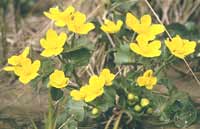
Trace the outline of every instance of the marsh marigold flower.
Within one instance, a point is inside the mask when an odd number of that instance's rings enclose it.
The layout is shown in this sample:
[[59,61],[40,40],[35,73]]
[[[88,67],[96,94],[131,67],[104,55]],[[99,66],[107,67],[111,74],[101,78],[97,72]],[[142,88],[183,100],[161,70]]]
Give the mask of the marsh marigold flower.
[[111,86],[112,84],[113,79],[114,81],[115,75],[112,73],[111,73],[109,69],[106,68],[102,70],[100,74],[101,77],[104,78],[105,82],[106,87],[107,86]]
[[96,75],[92,75],[94,76],[91,76],[89,80],[89,84],[85,85],[80,88],[80,90],[72,90],[70,94],[74,100],[79,100],[77,101],[84,100],[86,102],[90,102],[92,101],[103,94],[104,92],[104,86],[105,82],[104,78],[100,77]]
[[143,75],[143,76],[138,77],[137,80],[137,84],[141,87],[145,86],[147,88],[145,89],[151,90],[152,89],[155,84],[156,86],[157,80],[157,78],[153,76],[153,71],[151,70],[147,70]]
[[107,33],[118,33],[116,32],[120,31],[121,28],[123,24],[124,23],[120,20],[118,20],[117,23],[114,23],[114,22],[107,19],[103,22],[105,23],[101,26],[101,30],[102,30]]
[[75,11],[74,7],[70,6],[63,11],[60,11],[58,7],[58,6],[52,8],[51,9],[50,7],[49,12],[44,12],[45,17],[46,16],[50,19],[54,21],[55,21],[55,25],[61,27],[63,27],[67,25],[69,20],[71,19],[72,12],[73,14]]
[[195,50],[196,46],[196,42],[194,41],[190,41],[186,39],[182,39],[178,34],[176,37],[172,38],[171,42],[168,38],[165,42],[166,45],[172,54],[177,57],[182,59],[189,55],[190,54],[192,54]]
[[32,64],[31,61],[23,62],[25,63],[21,66],[23,67],[18,68],[17,71],[17,72],[19,76],[19,81],[23,83],[23,84],[27,84],[28,83],[39,75],[38,72],[41,64],[39,60],[35,60],[37,61],[34,61]]
[[40,66],[40,62],[41,61],[37,60],[32,63],[31,59],[30,59],[27,57],[29,53],[30,48],[28,47],[26,47],[23,52],[19,55],[15,55],[11,57],[8,60],[8,64],[11,66],[7,66],[3,69],[6,71],[12,71],[19,77],[19,81],[23,83],[23,84],[27,84],[28,83],[32,80],[39,75],[38,73]]
[[47,57],[59,55],[64,49],[63,47],[67,39],[67,35],[63,32],[61,32],[59,36],[56,32],[57,31],[55,31],[51,29],[49,29],[46,34],[46,39],[42,38],[40,41],[41,46],[44,48],[44,49],[41,54],[42,56]]
[[71,31],[78,34],[87,34],[87,33],[95,28],[94,24],[89,22],[90,23],[86,23],[86,15],[78,11],[77,11],[71,15],[71,17],[68,22],[68,27],[69,31]]
[[161,42],[158,40],[150,41],[149,43],[146,39],[145,41],[142,37],[137,37],[136,41],[138,42],[136,43],[130,43],[130,45],[129,45],[131,50],[136,53],[144,57],[150,58],[160,56],[161,52],[160,47],[161,49]]
[[8,57],[8,62],[9,66],[4,67],[4,70],[7,71],[14,71],[15,73],[16,74],[17,74],[16,71],[17,68],[21,67],[24,63],[25,62],[30,61],[29,57],[28,59],[27,57],[29,53],[30,49],[29,47],[26,47],[23,52],[19,55],[15,55],[10,57],[9,59]]
[[140,20],[136,18],[133,14],[129,13],[127,13],[126,18],[126,23],[129,28],[136,32],[137,32],[139,37],[143,37],[144,39],[148,41],[151,40],[155,39],[155,36],[165,31],[163,30],[165,29],[163,25],[159,24],[152,24],[152,20],[150,15],[146,15],[142,16]]
[[49,79],[49,85],[56,88],[63,88],[67,86],[69,82],[69,78],[67,76],[66,78],[64,72],[56,69],[50,76]]

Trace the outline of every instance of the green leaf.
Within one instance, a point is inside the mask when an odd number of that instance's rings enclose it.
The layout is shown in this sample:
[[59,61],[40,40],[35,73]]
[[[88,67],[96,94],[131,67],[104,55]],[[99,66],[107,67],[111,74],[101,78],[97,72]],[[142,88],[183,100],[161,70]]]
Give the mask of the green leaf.
[[183,37],[187,36],[189,32],[188,31],[185,26],[179,23],[173,23],[169,25],[168,24],[167,29],[172,36],[174,36],[178,34],[179,35],[182,37]]
[[85,103],[81,101],[75,101],[70,98],[67,102],[66,105],[66,110],[68,110],[68,113],[72,115],[73,115],[76,120],[81,121],[84,119],[85,112],[84,109]]
[[60,99],[62,96],[63,98],[63,94],[64,94],[62,90],[60,89],[56,89],[58,88],[51,87],[51,96],[54,101],[56,101]]
[[40,62],[42,62],[41,66],[40,71],[42,75],[43,76],[45,76],[43,77],[47,76],[54,71],[54,65],[52,60],[49,59],[45,59]]
[[64,51],[64,53],[68,53],[71,52],[84,48],[89,50],[93,50],[94,46],[94,44],[93,44],[89,41],[87,37],[82,37],[80,38],[75,40],[73,43],[72,48],[71,46],[67,46]]
[[133,54],[130,50],[129,45],[127,44],[123,44],[125,45],[120,45],[120,46],[117,50],[116,54],[115,55],[115,63],[118,64],[126,64],[131,63],[135,60],[132,59],[134,59]]
[[67,124],[67,125],[62,128],[63,129],[78,129],[78,122],[73,119],[70,119]]
[[113,3],[113,7],[117,7],[118,10],[125,12],[130,11],[133,6],[139,1],[137,0],[124,0],[126,1],[122,0],[114,0]]
[[41,77],[37,77],[31,81],[30,84],[33,88],[37,88],[38,83],[41,81]]
[[179,128],[185,128],[191,125],[192,123],[196,121],[197,117],[197,112],[194,106],[190,103],[189,103],[181,110],[176,112],[176,114],[175,114],[173,119],[174,121],[175,126]]
[[67,60],[69,60],[67,61],[77,66],[83,66],[87,64],[88,64],[89,60],[91,56],[90,50],[89,50],[85,48],[83,48],[73,51],[65,53],[63,53],[63,58]]
[[116,92],[114,88],[108,87],[106,87],[104,92],[103,96],[99,97],[92,102],[93,106],[94,105],[103,112],[105,112],[110,108],[114,106]]

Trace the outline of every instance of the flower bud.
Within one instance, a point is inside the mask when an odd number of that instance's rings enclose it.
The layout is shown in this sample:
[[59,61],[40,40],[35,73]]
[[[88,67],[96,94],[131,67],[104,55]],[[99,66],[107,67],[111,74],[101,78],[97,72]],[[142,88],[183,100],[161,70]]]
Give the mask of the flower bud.
[[141,107],[140,105],[135,105],[134,108],[135,111],[140,112],[142,108]]
[[147,107],[145,106],[149,105],[150,101],[146,98],[142,98],[140,104],[142,107]]
[[93,108],[91,113],[94,115],[98,114],[99,110],[97,108]]
[[131,101],[135,99],[135,95],[131,93],[129,93],[128,96],[128,100]]
[[147,111],[148,114],[152,114],[153,113],[153,109],[152,108],[148,108]]

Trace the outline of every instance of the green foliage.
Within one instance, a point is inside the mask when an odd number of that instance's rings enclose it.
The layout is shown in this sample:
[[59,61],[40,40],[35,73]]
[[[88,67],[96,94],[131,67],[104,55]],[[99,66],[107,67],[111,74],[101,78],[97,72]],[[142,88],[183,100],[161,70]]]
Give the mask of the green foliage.
[[56,101],[63,97],[63,93],[64,94],[62,90],[60,89],[56,89],[58,88],[51,87],[50,91],[51,89],[51,94],[52,100]]
[[122,43],[118,49],[117,47],[117,51],[115,55],[115,63],[118,64],[127,64],[135,62],[134,61],[134,57],[132,52],[131,52],[128,44],[124,44],[123,46]]

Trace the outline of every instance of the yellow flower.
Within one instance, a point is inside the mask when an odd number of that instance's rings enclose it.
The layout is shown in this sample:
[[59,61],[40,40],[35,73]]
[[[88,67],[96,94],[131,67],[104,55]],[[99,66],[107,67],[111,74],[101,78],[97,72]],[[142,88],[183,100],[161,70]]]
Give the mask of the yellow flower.
[[23,84],[27,84],[28,83],[32,80],[39,75],[38,73],[40,66],[40,62],[41,61],[37,60],[32,63],[31,59],[27,58],[28,54],[29,54],[30,48],[28,47],[27,46],[21,54],[17,56],[15,55],[9,58],[8,60],[8,64],[12,66],[7,66],[3,69],[6,71],[14,71],[14,72],[18,77],[19,75],[19,81],[23,83]]
[[161,52],[160,47],[161,49],[161,42],[159,40],[155,40],[148,43],[149,42],[141,37],[137,37],[137,39],[136,37],[137,43],[130,43],[130,45],[129,45],[131,50],[136,53],[142,56],[149,58],[160,56]]
[[7,71],[15,71],[15,68],[20,67],[21,67],[22,64],[28,60],[31,60],[27,58],[27,57],[29,53],[30,48],[28,47],[26,47],[23,52],[19,55],[17,56],[18,55],[11,56],[13,57],[8,58],[8,64],[12,66],[8,66],[4,67],[4,70]]
[[111,86],[112,84],[113,79],[114,81],[115,75],[111,73],[109,69],[103,69],[101,73],[100,72],[100,77],[104,78],[105,82],[106,87],[107,86]]
[[66,78],[64,72],[56,69],[52,74],[51,73],[49,80],[50,78],[49,85],[56,88],[63,88],[67,86],[69,82],[69,78],[67,76]]
[[152,24],[152,20],[150,15],[146,15],[142,16],[140,20],[135,17],[135,16],[130,13],[127,13],[126,18],[126,23],[129,28],[138,33],[138,36],[141,37],[145,38],[146,41],[147,39],[147,41],[155,39],[155,36],[163,32],[164,32],[165,29],[163,25],[159,24]]
[[92,75],[94,76],[91,76],[89,80],[89,84],[87,85],[82,86],[80,89],[81,90],[72,90],[70,94],[74,100],[81,101],[79,100],[84,100],[86,102],[90,102],[92,101],[103,94],[104,92],[104,86],[105,82],[104,78],[96,76],[97,75]]
[[86,87],[81,87],[80,91],[84,92],[86,95],[85,100],[86,102],[90,102],[92,101],[103,94],[104,92],[104,88],[105,82],[104,78],[96,76],[97,75],[94,75],[90,77],[89,81],[89,85],[85,86]]
[[150,101],[146,98],[142,98],[140,104],[142,107],[147,107],[145,106],[149,105]]
[[165,42],[166,45],[172,54],[179,58],[183,59],[184,58],[188,55],[193,53],[195,50],[196,46],[196,42],[187,40],[188,39],[182,39],[178,34],[176,37],[172,38],[171,42],[168,38]]
[[45,17],[46,16],[50,19],[54,21],[55,21],[55,25],[61,27],[63,27],[67,25],[69,20],[71,19],[72,12],[73,14],[75,11],[74,7],[70,6],[67,8],[66,8],[62,13],[59,9],[57,5],[56,7],[52,8],[49,9],[49,12],[44,12]]
[[103,88],[105,84],[105,80],[104,77],[99,76],[95,75],[94,75],[92,76],[91,76],[89,80],[89,84],[90,86],[94,86],[96,88]]
[[121,28],[123,24],[124,23],[120,20],[118,20],[117,23],[114,23],[114,22],[107,19],[104,21],[104,25],[101,26],[101,30],[102,30],[107,33],[118,33],[116,32],[120,31]]
[[140,87],[144,86],[147,88],[145,89],[151,90],[153,87],[157,82],[157,78],[153,76],[153,71],[152,70],[148,70],[143,74],[144,75],[137,78],[137,82]]
[[16,69],[17,74],[19,77],[19,81],[23,83],[23,84],[27,84],[28,83],[39,75],[38,72],[40,67],[40,63],[41,64],[39,60],[35,60],[37,61],[34,61],[32,64],[31,61],[24,62],[24,64],[22,65],[23,66]]
[[71,15],[70,21],[69,19],[68,23],[68,27],[69,31],[71,31],[78,34],[86,34],[90,31],[94,29],[95,27],[93,23],[86,23],[86,15],[78,11],[74,13]]
[[67,35],[64,32],[60,33],[60,35],[57,34],[56,31],[55,31],[51,29],[49,29],[46,34],[46,39],[42,38],[40,41],[41,46],[44,48],[43,52],[41,54],[42,56],[47,57],[59,55],[61,52],[62,54],[63,49],[64,49],[63,47],[67,39]]

